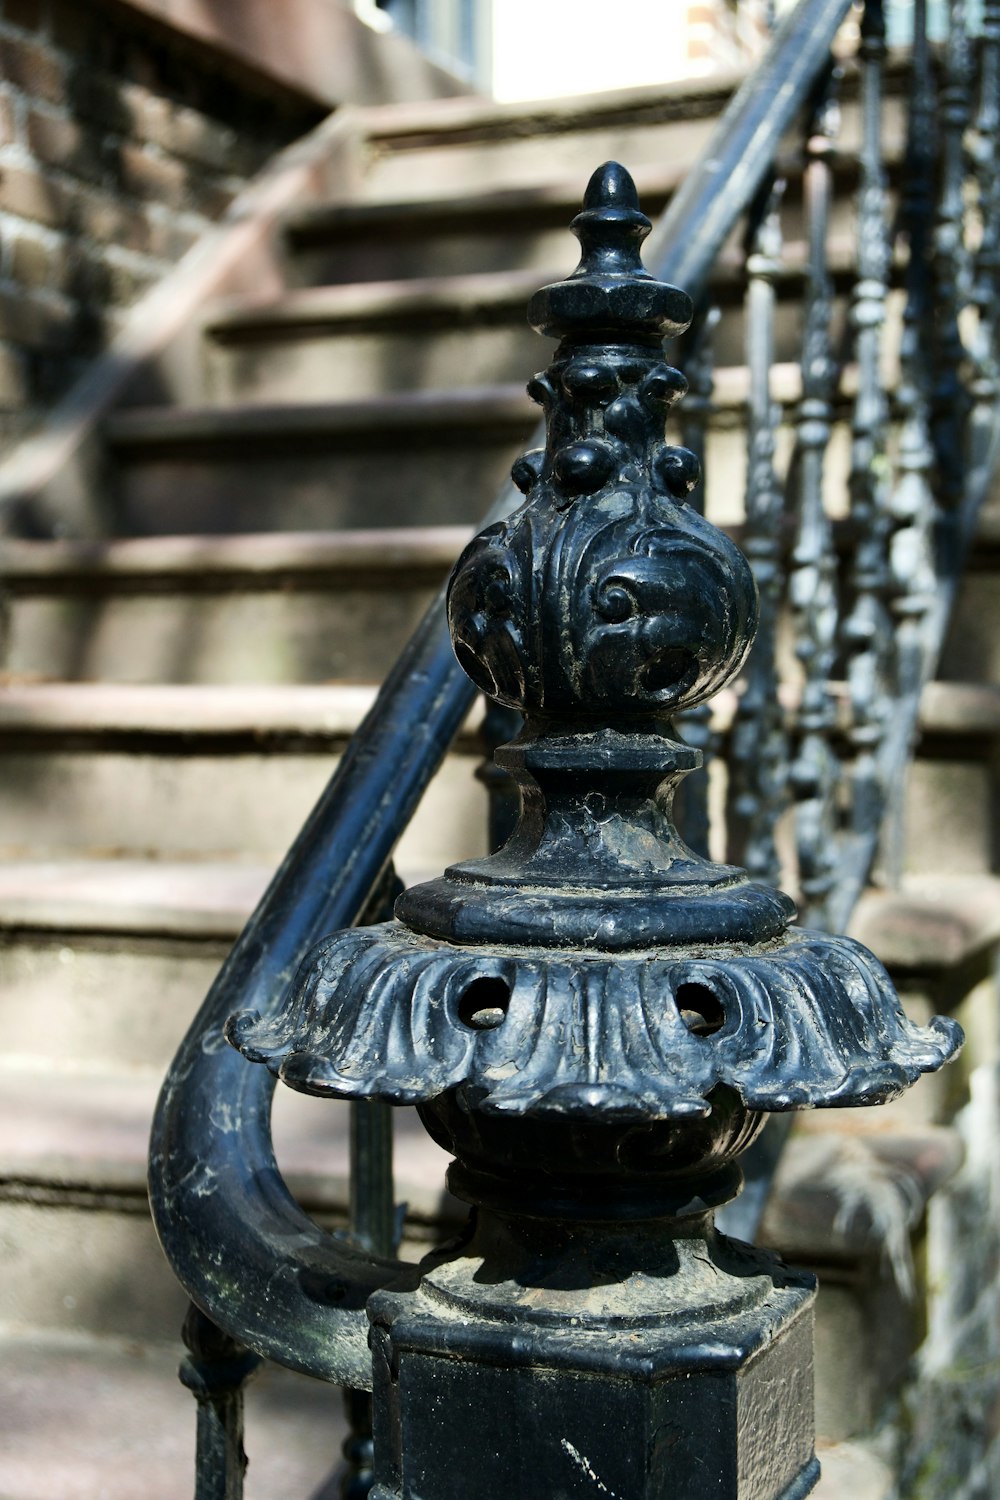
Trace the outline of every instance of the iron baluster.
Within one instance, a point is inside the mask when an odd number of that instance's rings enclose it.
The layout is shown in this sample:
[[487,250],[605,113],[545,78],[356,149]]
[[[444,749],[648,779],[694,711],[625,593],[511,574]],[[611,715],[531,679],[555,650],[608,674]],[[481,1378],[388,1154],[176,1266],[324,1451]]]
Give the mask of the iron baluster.
[[[850,706],[849,738],[854,759],[850,785],[850,831],[858,840],[880,827],[884,801],[877,757],[891,705],[892,639],[887,599],[890,585],[888,552],[889,530],[886,437],[888,415],[882,368],[882,338],[890,263],[890,243],[886,212],[886,188],[881,152],[883,77],[886,48],[882,0],[869,0],[864,12],[861,34],[862,109],[863,115],[857,219],[858,271],[850,311],[856,354],[858,388],[852,415],[852,443],[849,494],[855,541],[849,569],[849,607],[842,630]],[[851,909],[868,872],[866,860],[864,870],[844,865],[835,896],[834,930],[842,930],[841,912]]]
[[769,185],[751,216],[747,237],[746,360],[748,368],[746,517],[744,543],[758,589],[760,618],[756,642],[748,662],[730,733],[727,823],[731,858],[757,877],[778,884],[780,866],[775,837],[776,824],[785,803],[787,787],[787,738],[780,700],[777,656],[778,626],[783,594],[782,529],[784,497],[775,466],[775,441],[780,412],[771,395],[776,294],[774,282],[781,269],[780,206],[784,183]]
[[793,471],[797,504],[796,529],[788,587],[794,627],[796,654],[803,672],[799,721],[800,742],[789,773],[796,804],[796,840],[799,889],[810,921],[827,926],[827,901],[837,873],[837,799],[842,769],[833,741],[836,725],[836,706],[829,687],[836,659],[839,616],[837,565],[830,521],[824,503],[824,472],[833,411],[832,403],[837,371],[831,341],[833,285],[828,263],[828,233],[833,183],[830,158],[840,121],[836,90],[840,74],[833,73],[820,101],[806,142],[805,193],[808,247],[801,368],[802,397],[797,414],[796,449]]
[[194,1500],[241,1500],[247,1461],[243,1445],[243,1390],[263,1361],[221,1330],[192,1303],[183,1326],[183,1340],[189,1352],[180,1365],[180,1380],[194,1395],[198,1404]]
[[[706,449],[707,431],[713,409],[714,373],[714,334],[720,320],[720,312],[717,306],[702,306],[697,313],[690,328],[679,342],[681,361],[687,376],[688,388],[680,414],[680,441],[698,460],[701,477],[691,492],[688,502],[704,515],[707,494]],[[678,789],[674,805],[677,824],[686,842],[695,852],[708,856],[710,835],[709,783],[711,761],[717,749],[717,736],[712,729],[712,709],[706,702],[678,715],[676,728],[684,742],[699,750],[702,756],[701,768],[683,781]]]
[[[898,476],[891,492],[890,508],[893,530],[890,543],[891,609],[896,623],[895,696],[920,694],[927,655],[926,620],[935,598],[937,582],[934,553],[937,510],[933,487],[935,457],[930,434],[932,385],[927,360],[927,344],[931,327],[932,290],[931,251],[934,223],[934,98],[927,34],[927,0],[915,0],[911,57],[912,83],[899,221],[907,246],[906,295],[900,346],[900,373],[895,402],[901,423],[898,454]],[[906,776],[904,772],[886,782],[886,811],[881,846],[886,877],[894,884],[902,877]]]
[[965,489],[966,434],[969,400],[963,377],[966,355],[960,325],[960,314],[970,292],[971,270],[965,244],[965,132],[968,124],[971,74],[965,0],[952,0],[948,8],[948,38],[945,50],[944,77],[938,100],[941,125],[941,161],[940,188],[933,242],[934,301],[933,306],[933,364],[935,375],[932,396],[931,436],[936,454],[936,495],[946,514],[944,530],[948,530],[947,513],[958,509]]
[[974,340],[970,351],[973,361],[972,393],[977,410],[989,409],[996,397],[1000,376],[1000,309],[997,304],[1000,293],[1000,0],[984,0],[981,25],[977,104],[973,128],[969,140],[969,156],[978,196],[979,241],[973,261],[972,301],[977,313]]

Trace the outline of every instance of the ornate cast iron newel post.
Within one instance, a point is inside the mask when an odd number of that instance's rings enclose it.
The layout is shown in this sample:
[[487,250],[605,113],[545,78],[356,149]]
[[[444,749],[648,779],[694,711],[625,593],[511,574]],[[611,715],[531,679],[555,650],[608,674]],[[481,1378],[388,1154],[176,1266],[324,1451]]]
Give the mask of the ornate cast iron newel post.
[[811,1404],[811,1279],[714,1232],[711,1210],[739,1192],[738,1158],[770,1110],[883,1102],[949,1056],[960,1036],[950,1021],[920,1029],[908,1022],[878,961],[852,941],[789,929],[795,910],[786,896],[687,850],[670,821],[672,791],[700,756],[668,736],[672,715],[713,695],[741,666],[756,626],[755,586],[743,556],[684,500],[698,473],[691,454],[663,442],[665,416],[685,380],[663,361],[661,339],[681,332],[691,315],[688,296],[646,274],[638,250],[649,228],[627,172],[611,163],[596,172],[573,228],[583,247],[577,272],[532,299],[531,323],[560,340],[553,363],[528,388],[547,413],[547,446],[514,466],[526,503],[471,542],[452,574],[449,607],[455,649],[466,672],[493,699],[524,714],[524,731],[495,757],[520,783],[521,819],[503,850],[403,894],[392,922],[336,934],[309,955],[276,1024],[246,1013],[229,1023],[230,1040],[295,1088],[319,1095],[416,1103],[431,1135],[455,1155],[449,1186],[475,1208],[465,1234],[368,1301],[375,1382],[376,1485],[378,1500],[486,1500],[493,1495],[752,1500],[805,1495],[816,1481]]

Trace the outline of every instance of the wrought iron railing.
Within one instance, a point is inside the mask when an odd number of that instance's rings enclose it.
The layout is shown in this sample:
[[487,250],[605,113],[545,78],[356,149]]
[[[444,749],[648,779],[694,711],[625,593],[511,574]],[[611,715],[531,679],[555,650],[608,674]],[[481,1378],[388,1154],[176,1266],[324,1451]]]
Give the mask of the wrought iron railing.
[[[933,673],[980,501],[995,468],[998,447],[996,307],[1000,266],[1000,185],[996,131],[1000,77],[1000,0],[987,0],[973,60],[961,0],[952,3],[952,38],[942,55],[931,56],[924,37],[925,0],[916,0],[906,150],[886,171],[882,132],[886,53],[881,3],[869,0],[860,26],[860,62],[835,63],[830,52],[851,0],[801,0],[777,31],[768,54],[728,107],[706,151],[651,236],[645,261],[657,277],[685,288],[703,307],[684,356],[694,389],[684,417],[686,445],[707,455],[708,475],[700,490],[711,510],[712,269],[744,218],[746,363],[750,373],[745,547],[757,575],[763,626],[728,732],[730,854],[761,878],[792,877],[813,923],[841,931],[882,847],[889,871],[897,862],[900,786],[913,745],[921,687]],[[371,1385],[364,1300],[399,1271],[393,1254],[390,1126],[385,1105],[353,1104],[351,1234],[327,1235],[295,1203],[276,1165],[269,1126],[273,1077],[224,1044],[222,1025],[237,1010],[274,1014],[303,954],[320,938],[384,904],[393,889],[392,850],[471,704],[472,688],[455,663],[439,597],[410,643],[214,984],[164,1084],[154,1126],[150,1175],[153,1212],[168,1258],[199,1310],[188,1321],[184,1378],[200,1400],[198,1496],[236,1498],[242,1487],[240,1389],[261,1356],[358,1391]],[[780,162],[787,165],[789,132],[806,115],[803,190],[806,231],[802,345],[790,424],[784,423],[772,383],[776,286],[782,275]],[[847,165],[837,146],[838,89],[860,97],[861,145],[856,164],[858,249],[847,336],[833,332],[836,295],[827,242],[835,174]],[[830,520],[824,474],[831,430],[851,400],[850,506],[841,521]],[[885,384],[887,304],[898,287],[904,295],[896,396]],[[682,809],[692,845],[708,839],[707,783]],[[696,709],[679,729],[721,754],[720,730]],[[775,1151],[771,1137],[740,1227],[753,1227]],[[355,1482],[364,1483],[364,1416],[356,1409]],[[778,472],[775,435],[794,428],[791,463]],[[783,820],[794,816],[796,860],[781,846]],[[798,684],[788,698],[782,653],[798,661]],[[508,486],[492,511],[499,517],[521,500]],[[975,118],[965,118],[975,70]]]

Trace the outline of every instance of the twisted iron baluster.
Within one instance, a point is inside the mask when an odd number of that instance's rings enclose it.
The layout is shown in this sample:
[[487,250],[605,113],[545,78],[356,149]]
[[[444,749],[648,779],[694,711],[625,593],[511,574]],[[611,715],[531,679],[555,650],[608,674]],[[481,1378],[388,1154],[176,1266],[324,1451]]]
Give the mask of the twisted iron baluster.
[[[891,624],[886,602],[889,590],[888,551],[889,526],[886,445],[887,404],[881,370],[881,348],[890,261],[885,182],[881,153],[881,132],[885,31],[881,0],[868,0],[861,26],[861,60],[863,125],[857,217],[858,273],[850,311],[855,340],[858,386],[852,417],[852,448],[849,493],[856,540],[849,571],[850,609],[842,628],[851,713],[849,736],[854,758],[850,788],[851,830],[861,836],[880,826],[884,799],[876,757],[891,703],[890,689],[892,646]],[[851,906],[856,893],[840,881],[834,902]],[[853,885],[865,881],[868,871],[852,871]]]
[[965,0],[951,0],[943,82],[939,102],[941,126],[941,181],[932,257],[934,283],[933,352],[934,379],[931,432],[936,462],[936,491],[939,502],[948,512],[956,510],[964,494],[966,462],[965,439],[970,400],[962,377],[966,355],[959,323],[961,311],[970,294],[971,269],[965,246],[965,168],[964,137],[968,122],[971,73]]
[[749,376],[745,552],[751,564],[759,593],[759,624],[757,638],[746,669],[744,690],[738,702],[730,738],[728,820],[731,859],[745,866],[752,875],[776,884],[781,874],[774,828],[784,805],[787,776],[786,734],[778,694],[779,677],[776,659],[778,620],[782,602],[781,529],[783,494],[775,468],[775,434],[780,414],[770,394],[774,343],[775,279],[781,267],[782,238],[779,211],[784,184],[779,182],[770,187],[751,217],[748,237],[746,319],[746,354]]
[[976,405],[991,405],[998,392],[998,338],[1000,334],[1000,310],[996,304],[1000,295],[1000,0],[984,0],[982,15],[977,106],[969,146],[970,164],[977,188],[981,238],[973,262],[971,300],[977,311],[976,331],[971,350],[974,370],[972,392]]
[[[914,0],[910,108],[899,223],[908,247],[897,406],[901,420],[897,479],[889,505],[894,528],[890,549],[892,584],[891,608],[896,622],[896,699],[919,693],[927,651],[926,620],[936,592],[935,547],[936,505],[933,488],[934,453],[930,435],[931,385],[926,354],[931,314],[931,246],[934,224],[933,188],[935,151],[934,100],[927,35],[927,0]],[[894,884],[902,875],[905,774],[890,781],[886,787],[887,810],[882,845],[886,874]]]
[[[714,335],[720,319],[719,309],[713,305],[700,308],[690,328],[680,341],[679,360],[687,373],[688,389],[680,414],[680,436],[682,444],[696,455],[701,466],[701,480],[691,491],[687,501],[701,514],[705,514],[707,428],[711,416],[714,385]],[[708,795],[710,762],[717,749],[717,737],[711,727],[712,711],[706,702],[678,715],[674,725],[684,742],[702,751],[702,768],[685,779],[678,788],[675,797],[674,814],[686,843],[698,854],[707,857],[709,852],[710,820]]]
[[832,285],[827,258],[832,179],[830,157],[841,119],[836,94],[840,72],[834,69],[817,108],[806,144],[805,195],[808,243],[802,358],[802,399],[797,412],[796,458],[797,522],[788,592],[794,618],[796,653],[803,671],[799,750],[791,766],[791,783],[796,802],[796,837],[800,892],[810,922],[825,923],[826,903],[836,874],[837,793],[842,769],[831,740],[836,726],[836,706],[829,687],[837,654],[838,600],[837,568],[831,526],[824,507],[823,486],[825,459],[830,436],[836,367],[831,345]]

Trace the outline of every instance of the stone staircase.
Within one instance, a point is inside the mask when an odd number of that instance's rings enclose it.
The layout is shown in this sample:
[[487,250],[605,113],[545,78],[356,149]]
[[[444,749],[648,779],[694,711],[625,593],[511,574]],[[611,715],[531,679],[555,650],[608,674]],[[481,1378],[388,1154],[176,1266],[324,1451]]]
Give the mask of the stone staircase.
[[[155,1453],[149,1497],[183,1492],[193,1455],[193,1403],[172,1381],[184,1299],[161,1258],[145,1209],[147,1123],[161,1077],[215,970],[330,773],[386,670],[535,425],[522,385],[544,355],[523,314],[529,292],[574,264],[567,224],[592,167],[613,155],[633,169],[647,210],[661,207],[705,142],[732,83],[725,81],[515,108],[462,100],[358,111],[323,198],[284,215],[273,252],[285,289],[210,305],[126,391],[102,424],[95,535],[0,541],[6,608],[4,678],[0,699],[0,1259],[0,1407],[14,1415],[10,1440],[0,1438],[0,1500],[135,1495],[137,1470]],[[924,737],[909,800],[911,870],[935,885],[864,902],[858,932],[895,967],[917,1009],[929,1003],[973,1017],[975,1063],[993,1058],[986,968],[1000,937],[996,801],[1000,692],[988,686],[999,639],[1000,511],[987,513],[943,673],[924,703]],[[875,1452],[842,1445],[873,1424],[885,1386],[897,1381],[917,1338],[912,1311],[900,1310],[891,1354],[859,1396],[857,1374],[872,1344],[872,1287],[889,1296],[878,1223],[844,1215],[834,1188],[804,1203],[801,1184],[827,1172],[809,1135],[790,1157],[765,1232],[828,1275],[820,1326],[822,1435],[832,1443],[822,1495],[886,1496],[890,1470]],[[300,1377],[270,1372],[248,1418],[249,1500],[284,1492],[316,1495],[335,1458],[336,1395]],[[471,717],[397,852],[405,879],[485,848],[486,820],[477,717]],[[278,1156],[302,1202],[328,1224],[346,1219],[345,1110],[280,1090],[275,1109]],[[735,248],[718,270],[720,376],[708,445],[710,515],[721,523],[740,524],[742,323]],[[925,1201],[958,1165],[947,1079],[886,1130],[880,1160],[909,1186],[908,1244],[919,1239]],[[406,1110],[397,1121],[398,1196],[410,1204],[406,1239],[416,1252],[433,1238],[445,1160]],[[794,358],[802,247],[794,238],[797,186],[791,178],[787,272],[779,279],[778,361]],[[845,103],[842,211],[846,229],[858,107]],[[850,1153],[870,1122],[855,1121],[826,1154]],[[46,1450],[73,1432],[73,1472]],[[797,377],[781,365],[777,393],[793,403]],[[831,509],[843,514],[842,474],[831,473]],[[893,103],[888,137],[899,151],[899,107]]]

